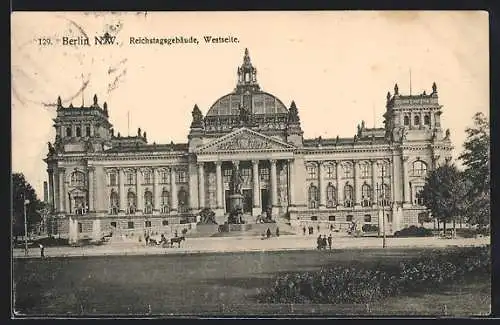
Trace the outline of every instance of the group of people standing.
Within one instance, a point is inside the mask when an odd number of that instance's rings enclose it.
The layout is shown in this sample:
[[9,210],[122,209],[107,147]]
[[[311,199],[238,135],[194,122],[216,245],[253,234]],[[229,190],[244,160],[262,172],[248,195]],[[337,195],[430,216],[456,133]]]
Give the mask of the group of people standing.
[[319,235],[317,239],[317,249],[321,250],[322,249],[326,249],[327,245],[331,251],[332,245],[332,235],[330,234],[327,238],[326,235]]

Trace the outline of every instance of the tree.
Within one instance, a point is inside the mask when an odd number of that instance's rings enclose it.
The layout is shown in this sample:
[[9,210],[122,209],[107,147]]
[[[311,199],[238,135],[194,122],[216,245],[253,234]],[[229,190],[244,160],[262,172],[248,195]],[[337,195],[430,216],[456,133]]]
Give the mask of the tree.
[[465,199],[463,213],[470,224],[475,224],[481,227],[490,223],[490,142],[489,123],[488,119],[484,114],[479,112],[473,116],[473,127],[466,128],[467,137],[463,145],[464,150],[458,158],[462,160],[465,167],[464,176],[467,189],[467,194]]
[[13,202],[12,211],[13,213],[12,218],[13,224],[13,235],[18,236],[24,234],[24,205],[26,199],[30,202],[26,206],[26,214],[28,231],[32,230],[35,224],[39,222],[41,218],[39,210],[43,209],[43,203],[38,199],[35,191],[27,181],[22,173],[15,173],[12,175],[13,193]]
[[423,200],[424,205],[430,210],[434,218],[444,223],[444,231],[446,234],[446,223],[451,221],[463,211],[464,198],[466,194],[466,186],[461,172],[453,164],[446,164],[432,171],[427,175],[425,184],[423,190],[419,193],[419,197]]

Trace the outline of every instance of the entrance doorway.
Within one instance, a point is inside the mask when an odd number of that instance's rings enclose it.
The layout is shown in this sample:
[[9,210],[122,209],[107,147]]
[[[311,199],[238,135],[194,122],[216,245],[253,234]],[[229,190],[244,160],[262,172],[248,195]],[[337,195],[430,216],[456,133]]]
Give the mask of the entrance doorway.
[[261,204],[262,211],[266,211],[270,204],[269,195],[269,191],[266,189],[261,189]]
[[253,202],[252,191],[251,189],[243,189],[242,193],[244,197],[243,210],[243,211],[247,213],[251,213],[252,211]]

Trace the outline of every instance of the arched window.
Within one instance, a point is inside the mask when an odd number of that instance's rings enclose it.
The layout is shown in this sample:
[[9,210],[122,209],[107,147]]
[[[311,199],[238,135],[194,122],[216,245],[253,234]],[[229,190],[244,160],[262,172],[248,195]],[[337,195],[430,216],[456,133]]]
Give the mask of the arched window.
[[81,128],[80,127],[76,127],[76,137],[81,137]]
[[383,206],[390,206],[391,196],[390,188],[388,184],[384,184],[382,185],[381,204]]
[[362,201],[361,203],[363,207],[367,207],[371,206],[371,202],[372,198],[371,197],[372,193],[371,187],[367,184],[363,184],[362,187]]
[[74,171],[71,175],[71,185],[74,186],[84,186],[85,184],[85,175],[83,172],[79,171]]
[[430,125],[430,116],[428,115],[424,115],[424,125]]
[[346,184],[344,188],[344,203],[345,207],[352,207],[353,205],[353,187],[350,185]]
[[112,189],[110,196],[110,214],[117,215],[119,210],[119,198],[117,193],[113,190]]
[[413,163],[413,176],[419,176],[417,177],[424,176],[425,176],[427,168],[426,164],[422,161],[418,160]]
[[91,135],[91,130],[90,126],[86,126],[86,137],[90,137]]
[[147,190],[146,191],[144,195],[144,206],[145,208],[144,213],[147,214],[152,214],[153,212],[153,195],[151,191]]
[[417,115],[415,115],[414,118],[414,125],[416,126],[420,125],[420,117]]
[[419,205],[424,205],[423,198],[419,195],[421,195],[420,193],[422,192],[424,187],[422,186],[415,186],[414,189],[414,204]]
[[188,206],[188,195],[185,189],[183,189],[183,188],[179,190],[178,195],[178,209],[180,213],[184,213],[187,212]]
[[72,135],[72,131],[71,127],[67,127],[66,130],[66,135],[67,137],[71,137]]
[[318,207],[318,201],[319,197],[318,189],[315,185],[311,184],[309,188],[308,195],[309,208],[314,209]]
[[410,120],[409,116],[404,116],[404,124],[405,126],[409,126],[410,122]]
[[336,206],[336,191],[334,186],[330,183],[329,184],[327,187],[327,193],[326,191],[327,196],[327,200],[326,204],[328,208],[332,208],[332,207]]
[[134,193],[131,191],[129,191],[127,195],[127,213],[129,214],[133,214],[136,212],[137,202],[135,193]]
[[163,190],[161,196],[161,213],[169,213],[170,199],[170,194],[167,190]]
[[125,181],[125,185],[135,185],[136,181],[136,176],[135,172],[129,171],[125,174],[126,179]]

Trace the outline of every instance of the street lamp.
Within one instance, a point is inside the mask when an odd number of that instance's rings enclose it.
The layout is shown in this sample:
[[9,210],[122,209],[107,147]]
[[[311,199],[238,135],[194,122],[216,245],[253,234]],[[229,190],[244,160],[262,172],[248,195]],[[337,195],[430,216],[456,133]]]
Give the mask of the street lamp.
[[24,223],[24,229],[25,247],[25,256],[29,255],[28,254],[28,250],[27,231],[27,206],[30,202],[29,200],[25,198],[25,194],[22,195],[23,199],[23,205]]
[[376,187],[378,202],[378,206],[380,210],[380,205],[382,208],[382,230],[383,240],[382,244],[383,248],[386,248],[386,235],[385,216],[385,212],[384,208],[385,204],[384,181],[384,171],[382,168],[381,175],[382,181],[380,187],[378,183],[377,182]]

